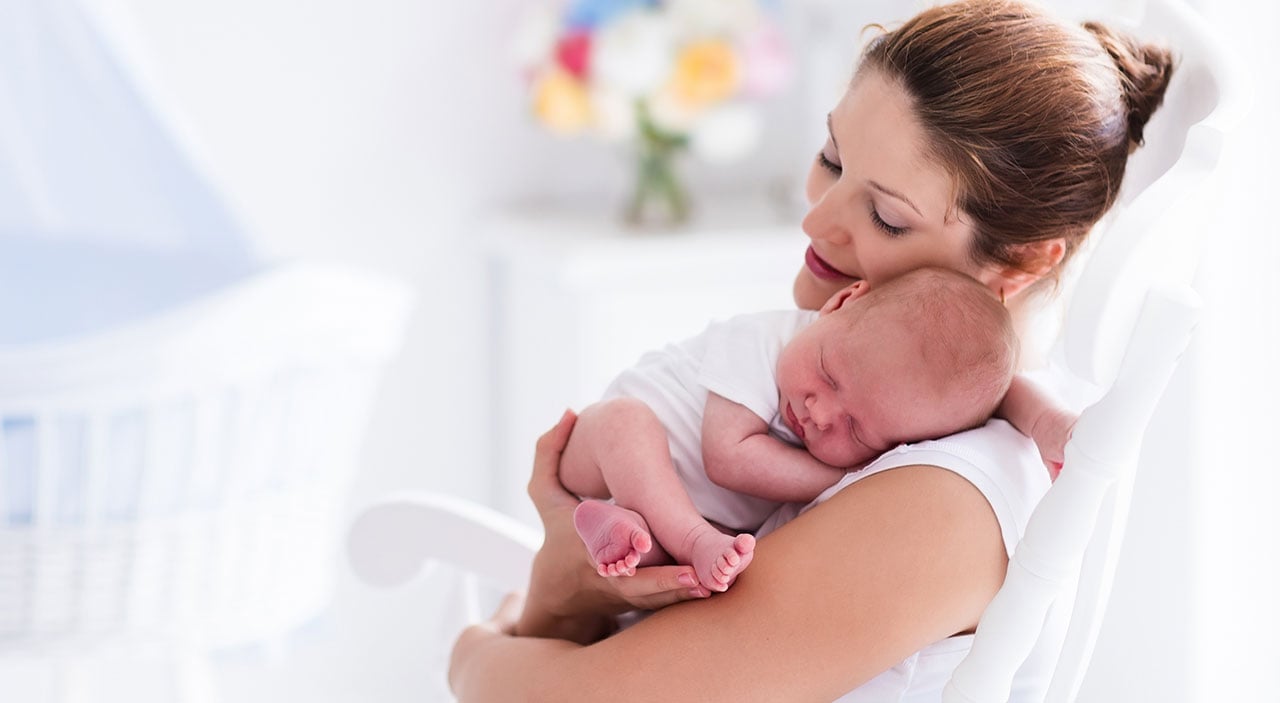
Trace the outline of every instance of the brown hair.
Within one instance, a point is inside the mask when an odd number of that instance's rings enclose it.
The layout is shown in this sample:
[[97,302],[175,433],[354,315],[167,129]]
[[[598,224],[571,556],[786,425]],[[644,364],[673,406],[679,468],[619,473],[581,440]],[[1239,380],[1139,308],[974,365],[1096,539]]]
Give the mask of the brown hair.
[[872,68],[907,91],[933,152],[958,180],[955,205],[971,219],[975,235],[971,257],[980,264],[995,262],[1022,268],[1034,267],[1022,245],[1062,237],[1066,241],[1066,260],[1116,199],[1129,153],[1142,142],[1143,128],[1161,102],[1173,69],[1173,54],[1091,22],[1078,27],[1063,24],[1033,6],[1009,0],[966,0],[925,10],[895,30],[874,38],[865,51],[858,73]]

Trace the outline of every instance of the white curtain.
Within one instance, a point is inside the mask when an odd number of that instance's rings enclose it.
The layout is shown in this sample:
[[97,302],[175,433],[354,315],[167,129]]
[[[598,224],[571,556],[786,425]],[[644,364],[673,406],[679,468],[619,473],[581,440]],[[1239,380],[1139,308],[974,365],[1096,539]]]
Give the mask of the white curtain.
[[75,0],[0,0],[0,236],[32,236],[63,240],[106,240],[160,250],[183,250],[235,259],[249,256],[241,229],[207,184],[174,145],[141,96],[121,70]]
[[229,283],[252,269],[255,263],[242,228],[176,144],[115,60],[76,0],[0,0],[0,344],[22,344],[87,334],[155,313]]

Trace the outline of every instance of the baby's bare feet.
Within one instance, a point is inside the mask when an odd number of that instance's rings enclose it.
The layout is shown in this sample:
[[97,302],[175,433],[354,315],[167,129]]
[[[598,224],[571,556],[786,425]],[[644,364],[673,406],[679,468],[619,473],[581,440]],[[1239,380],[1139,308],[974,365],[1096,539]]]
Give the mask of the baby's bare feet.
[[753,558],[755,538],[749,534],[728,535],[720,532],[708,523],[693,532],[690,538],[689,562],[694,568],[702,585],[709,590],[719,592],[726,591],[738,574],[746,568]]
[[578,505],[574,513],[575,528],[585,544],[601,576],[628,576],[633,575],[642,555],[650,551],[653,544],[647,524],[641,515],[631,510],[598,500],[587,500]]

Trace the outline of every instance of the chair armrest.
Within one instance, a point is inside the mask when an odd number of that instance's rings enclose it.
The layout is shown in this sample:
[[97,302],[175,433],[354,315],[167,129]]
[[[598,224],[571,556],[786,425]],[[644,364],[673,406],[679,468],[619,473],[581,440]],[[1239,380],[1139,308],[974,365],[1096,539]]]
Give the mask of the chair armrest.
[[518,590],[526,587],[533,556],[543,540],[540,531],[492,509],[454,496],[427,492],[414,492],[390,495],[360,510],[353,521],[347,536],[348,554],[353,570],[360,579],[371,585],[389,587],[403,584],[419,573],[428,561],[439,561],[476,575],[502,590]]

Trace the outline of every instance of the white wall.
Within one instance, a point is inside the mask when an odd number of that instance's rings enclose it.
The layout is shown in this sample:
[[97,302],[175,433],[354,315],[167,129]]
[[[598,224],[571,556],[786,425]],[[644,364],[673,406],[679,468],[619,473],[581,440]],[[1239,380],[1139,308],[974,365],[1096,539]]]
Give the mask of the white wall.
[[1280,56],[1273,29],[1280,25],[1280,6],[1253,0],[1202,0],[1201,5],[1210,21],[1231,37],[1253,92],[1253,105],[1224,158],[1224,197],[1218,205],[1213,245],[1205,257],[1202,275],[1209,311],[1201,332],[1206,361],[1199,389],[1202,445],[1193,479],[1192,543],[1194,607],[1193,700],[1280,700],[1280,603],[1280,513],[1275,506],[1280,492],[1280,461],[1267,443],[1280,426],[1280,368],[1275,364],[1280,343],[1280,293],[1274,281],[1280,268],[1280,230],[1273,204],[1280,189],[1280,137],[1275,130],[1280,114],[1280,84],[1274,75]]
[[[402,276],[418,287],[420,302],[404,353],[391,370],[371,427],[357,494],[364,499],[389,489],[422,486],[484,499],[490,494],[483,463],[489,422],[482,318],[475,313],[484,295],[482,270],[472,251],[475,216],[502,203],[542,193],[614,198],[625,181],[623,159],[611,149],[587,142],[560,142],[530,125],[504,43],[523,1],[319,0],[96,0],[92,1],[200,159],[254,231],[261,251],[273,257],[315,256],[352,261]],[[1243,631],[1255,639],[1276,630],[1275,606],[1258,605],[1275,590],[1275,570],[1233,569],[1258,563],[1243,546],[1228,559],[1214,547],[1252,534],[1274,553],[1276,521],[1261,495],[1275,495],[1275,479],[1250,495],[1218,486],[1210,504],[1200,498],[1205,485],[1161,481],[1161,466],[1191,461],[1182,444],[1172,444],[1144,468],[1113,604],[1083,700],[1203,700],[1208,675],[1231,673],[1231,638]],[[765,151],[748,164],[724,171],[693,169],[693,178],[706,192],[795,181],[821,130],[817,101],[800,111],[774,110]],[[1186,404],[1235,403],[1248,391],[1238,384],[1204,392],[1192,378],[1182,378],[1172,392]],[[1274,357],[1275,335],[1264,348],[1256,337],[1230,337],[1234,354],[1211,357],[1260,364]],[[1275,236],[1275,227],[1248,217],[1254,205],[1247,198],[1233,201],[1233,228]],[[1266,254],[1254,259],[1250,275],[1272,277],[1278,265],[1275,248],[1258,250],[1244,243],[1239,252]],[[1240,692],[1276,691],[1276,674],[1253,671]],[[857,18],[832,8],[854,36],[862,23],[882,15],[862,5]],[[1158,426],[1188,437],[1187,414],[1157,417]],[[1259,306],[1263,324],[1275,329],[1275,308]],[[1214,652],[1194,642],[1206,632],[1215,633]],[[1239,451],[1231,456],[1236,468],[1255,458]],[[1255,294],[1227,285],[1231,301]],[[1247,426],[1258,435],[1277,425],[1256,423]],[[1256,652],[1236,661],[1264,665]],[[1277,24],[1254,22],[1254,34]],[[1217,700],[1260,700],[1242,694]]]

